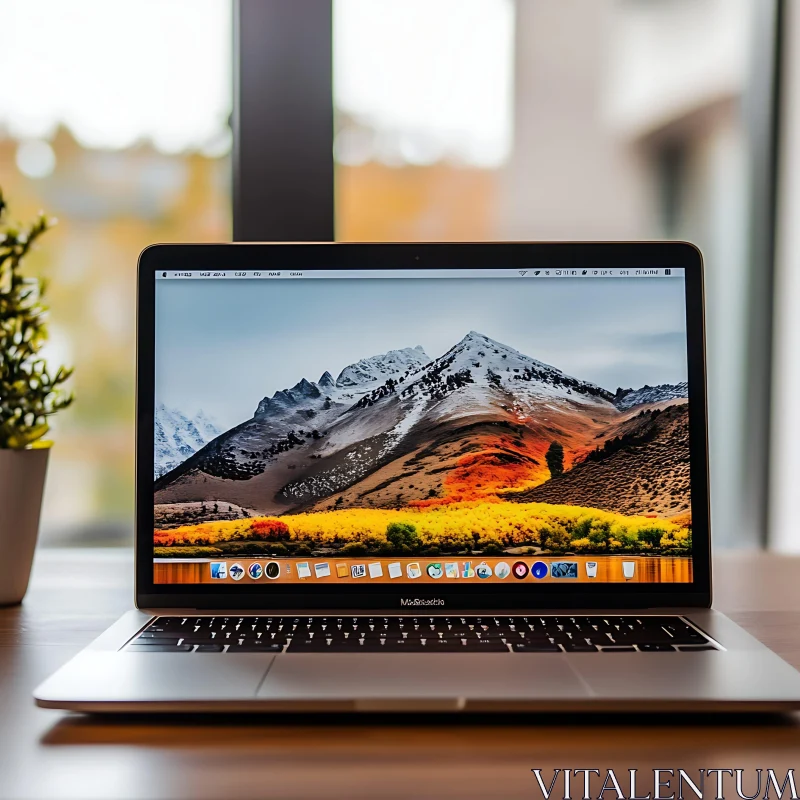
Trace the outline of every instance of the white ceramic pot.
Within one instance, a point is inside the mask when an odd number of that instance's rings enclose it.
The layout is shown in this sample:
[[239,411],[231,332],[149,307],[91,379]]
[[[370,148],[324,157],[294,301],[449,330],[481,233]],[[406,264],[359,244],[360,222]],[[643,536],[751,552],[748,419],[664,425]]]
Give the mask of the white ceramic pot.
[[0,555],[0,605],[17,604],[21,602],[27,590],[38,531],[49,449],[18,450],[0,449]]

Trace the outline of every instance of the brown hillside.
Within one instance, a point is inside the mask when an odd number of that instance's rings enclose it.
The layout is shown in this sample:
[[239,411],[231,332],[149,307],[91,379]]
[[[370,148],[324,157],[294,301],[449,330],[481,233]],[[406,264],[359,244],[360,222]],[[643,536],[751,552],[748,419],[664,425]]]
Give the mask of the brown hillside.
[[663,517],[670,516],[690,510],[689,442],[688,404],[671,405],[660,412],[646,411],[626,426],[626,434],[623,439],[607,440],[594,456],[578,464],[558,478],[552,479],[537,487],[517,494],[507,495],[507,499],[517,502],[542,502],[586,506],[627,514],[656,514]]

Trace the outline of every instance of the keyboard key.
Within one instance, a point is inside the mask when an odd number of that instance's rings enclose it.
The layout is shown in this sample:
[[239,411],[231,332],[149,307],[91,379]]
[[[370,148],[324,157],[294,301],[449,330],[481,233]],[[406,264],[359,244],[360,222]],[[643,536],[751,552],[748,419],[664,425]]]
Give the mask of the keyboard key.
[[706,644],[704,645],[693,646],[685,645],[678,645],[677,648],[680,651],[685,652],[708,651],[718,651],[718,648],[710,644]]
[[353,652],[355,646],[342,642],[330,643],[324,639],[314,640],[292,639],[289,644],[286,650],[287,653],[295,653],[299,652],[308,653],[333,652]]
[[609,646],[613,646],[613,641],[607,633],[593,633],[586,637],[591,644],[602,647]]
[[201,644],[197,647],[196,652],[206,652],[221,653],[224,649],[223,645],[219,644]]
[[649,645],[669,644],[674,640],[664,632],[660,635],[650,632],[627,631],[623,633],[611,634],[614,644]]
[[701,634],[694,632],[688,633],[676,633],[676,634],[671,641],[672,644],[706,644],[709,640]]
[[278,653],[283,651],[282,645],[254,642],[244,642],[241,644],[232,644],[228,649],[228,653],[238,652],[243,653]]
[[512,648],[513,652],[522,653],[558,653],[563,652],[558,645],[551,643],[537,643],[525,644],[513,643]]
[[394,638],[396,639],[387,640],[388,652],[424,652],[426,648],[423,644],[421,639],[417,638],[401,639]]
[[672,645],[666,644],[642,644],[638,646],[640,651],[645,652],[663,652],[670,651],[674,652]]
[[602,652],[636,652],[636,648],[632,646],[602,646]]
[[498,652],[509,653],[508,646],[500,640],[470,640],[459,649],[466,652]]
[[584,641],[576,641],[574,640],[563,644],[565,652],[597,652],[597,647]]
[[132,652],[168,652],[172,653],[185,652],[191,652],[193,649],[193,645],[179,645],[171,646],[160,644],[152,646],[129,645],[126,649]]
[[146,639],[139,637],[135,640],[136,645],[152,647],[157,646],[169,646],[178,645],[179,641],[179,638],[174,636],[170,638]]
[[384,642],[373,639],[365,639],[362,644],[359,644],[350,650],[351,651],[366,653],[378,653],[389,652]]

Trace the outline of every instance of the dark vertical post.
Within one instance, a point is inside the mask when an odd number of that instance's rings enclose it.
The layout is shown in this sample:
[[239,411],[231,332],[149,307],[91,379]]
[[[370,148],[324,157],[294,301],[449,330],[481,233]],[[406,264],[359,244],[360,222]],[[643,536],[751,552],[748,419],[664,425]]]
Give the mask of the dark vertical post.
[[776,232],[782,60],[785,0],[758,0],[754,7],[755,20],[751,77],[744,105],[751,153],[750,166],[751,196],[749,283],[747,302],[748,337],[746,359],[746,382],[743,481],[740,504],[742,541],[733,544],[766,543],[769,508],[770,425],[772,369],[773,302],[776,247]]
[[333,241],[334,235],[332,52],[332,6],[330,0],[235,0],[234,14],[233,189],[233,229],[235,241]]

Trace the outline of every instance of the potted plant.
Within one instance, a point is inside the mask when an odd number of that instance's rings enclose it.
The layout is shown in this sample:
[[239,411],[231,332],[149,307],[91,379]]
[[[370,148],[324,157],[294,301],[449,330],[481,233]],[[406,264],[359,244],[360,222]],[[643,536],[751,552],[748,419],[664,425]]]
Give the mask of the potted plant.
[[18,226],[8,222],[5,202],[0,191],[0,551],[0,605],[20,603],[26,592],[36,543],[50,443],[43,438],[49,430],[48,417],[69,405],[74,397],[61,387],[73,371],[62,366],[52,373],[39,353],[47,340],[47,307],[41,302],[47,285],[44,280],[22,275],[23,262],[37,240],[54,223],[42,214],[29,226]]

